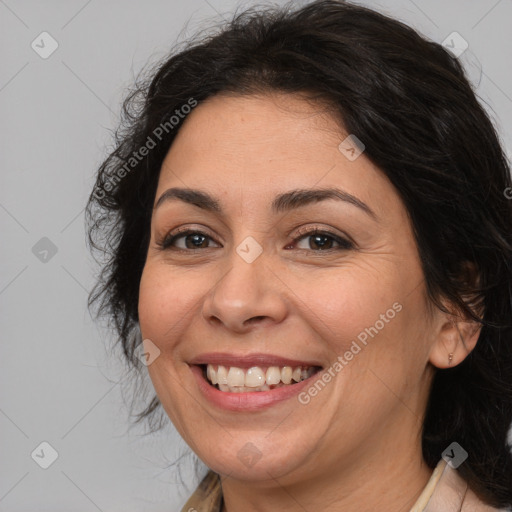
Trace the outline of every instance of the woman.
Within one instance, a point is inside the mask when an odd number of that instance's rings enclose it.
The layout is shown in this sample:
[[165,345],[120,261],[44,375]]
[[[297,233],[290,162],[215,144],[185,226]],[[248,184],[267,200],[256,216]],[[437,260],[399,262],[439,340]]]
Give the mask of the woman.
[[266,510],[349,511],[487,511],[512,506],[512,459],[507,439],[512,417],[512,203],[505,192],[511,188],[510,170],[493,126],[478,102],[456,58],[399,22],[368,9],[347,3],[325,0],[298,9],[247,11],[215,35],[193,43],[169,59],[125,103],[125,120],[114,150],[100,168],[88,206],[91,244],[111,255],[90,301],[114,321],[127,359],[134,367],[147,368],[157,394],[140,417],[149,419],[161,405],[185,441],[210,470],[183,510],[226,512]]

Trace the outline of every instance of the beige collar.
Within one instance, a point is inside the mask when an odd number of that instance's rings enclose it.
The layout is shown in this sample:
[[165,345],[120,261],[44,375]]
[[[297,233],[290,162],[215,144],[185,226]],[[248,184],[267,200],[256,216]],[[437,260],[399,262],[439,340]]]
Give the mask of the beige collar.
[[[505,508],[499,510],[483,503],[469,488],[458,472],[442,459],[440,459],[424,489],[409,512],[506,512]],[[182,512],[222,512],[222,489],[219,475],[210,470],[182,509]]]
[[444,459],[440,459],[429,480],[424,488],[422,492],[413,506],[410,510],[410,512],[421,512],[425,511],[427,503],[428,503],[444,471],[447,464]]

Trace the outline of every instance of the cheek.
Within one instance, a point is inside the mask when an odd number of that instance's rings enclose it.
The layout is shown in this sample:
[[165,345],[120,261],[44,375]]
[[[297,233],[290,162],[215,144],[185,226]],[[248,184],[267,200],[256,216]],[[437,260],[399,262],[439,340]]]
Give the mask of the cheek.
[[396,268],[382,267],[380,272],[370,272],[368,267],[353,266],[349,269],[341,269],[322,278],[318,276],[295,281],[295,288],[298,297],[302,298],[301,314],[329,349],[330,358],[333,362],[342,357],[343,373],[351,376],[360,393],[368,385],[360,386],[367,378],[365,369],[372,370],[393,386],[401,387],[400,381],[409,382],[422,374],[428,355],[428,336],[429,328],[422,285],[414,288],[408,283],[413,281],[413,276],[405,276]]
[[156,277],[155,273],[151,272],[151,269],[146,266],[143,271],[140,283],[138,309],[140,329],[143,338],[155,339],[160,337],[156,335],[162,327],[166,317],[165,310],[165,305],[167,302],[167,293],[166,289]]
[[143,339],[149,339],[157,345],[161,354],[147,368],[157,394],[164,409],[180,432],[185,432],[182,421],[186,399],[181,392],[180,380],[183,369],[175,356],[180,336],[186,327],[187,322],[183,321],[192,308],[195,297],[194,288],[190,286],[190,282],[184,283],[171,274],[170,267],[150,261],[144,267],[140,283],[138,309],[140,330]]
[[377,322],[381,322],[379,315],[388,313],[387,317],[394,317],[396,312],[392,305],[400,298],[400,283],[393,276],[393,272],[370,273],[364,268],[344,268],[319,274],[313,274],[296,282],[297,295],[303,300],[302,311],[326,334],[326,338],[331,340],[334,348],[344,351],[348,340],[354,339],[367,328],[373,326]]
[[188,315],[193,314],[201,295],[204,291],[199,285],[199,281],[194,280],[192,276],[182,275],[172,272],[168,266],[148,262],[144,268],[140,283],[138,308],[140,326],[143,337],[158,340],[165,342],[171,338],[173,334],[185,325],[183,321]]

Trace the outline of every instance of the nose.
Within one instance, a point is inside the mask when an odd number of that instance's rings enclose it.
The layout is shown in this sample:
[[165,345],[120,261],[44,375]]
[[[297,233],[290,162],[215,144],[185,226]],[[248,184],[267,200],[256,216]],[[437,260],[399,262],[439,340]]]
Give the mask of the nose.
[[242,334],[255,328],[282,322],[287,315],[287,305],[284,291],[286,287],[279,277],[277,270],[272,268],[272,262],[262,254],[254,261],[250,263],[243,260],[234,249],[230,262],[229,269],[220,276],[207,295],[203,304],[203,316],[212,325],[221,325],[228,330]]

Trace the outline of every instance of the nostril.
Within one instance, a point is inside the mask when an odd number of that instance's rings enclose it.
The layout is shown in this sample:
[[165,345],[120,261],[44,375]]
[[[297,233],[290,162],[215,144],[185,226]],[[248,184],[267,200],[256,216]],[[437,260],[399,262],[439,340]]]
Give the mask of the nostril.
[[256,316],[251,318],[245,322],[243,323],[252,323],[260,321],[265,319],[267,317],[263,316]]

